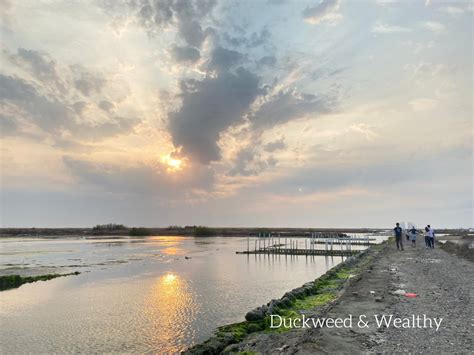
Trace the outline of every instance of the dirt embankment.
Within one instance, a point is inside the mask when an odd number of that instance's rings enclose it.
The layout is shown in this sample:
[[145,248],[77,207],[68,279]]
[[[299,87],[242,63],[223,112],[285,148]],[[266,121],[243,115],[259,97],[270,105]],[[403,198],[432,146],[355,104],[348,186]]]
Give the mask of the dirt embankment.
[[[245,336],[241,341],[226,348],[221,353],[233,353],[240,352],[270,354],[359,353],[420,353],[435,354],[458,353],[472,353],[474,338],[472,292],[474,288],[474,270],[473,263],[454,254],[447,253],[436,245],[435,249],[426,249],[421,243],[416,247],[405,245],[405,251],[397,251],[394,243],[390,240],[385,249],[378,253],[362,267],[354,270],[356,274],[347,281],[335,300],[323,307],[301,310],[294,317],[304,315],[315,319],[328,318],[334,319],[352,317],[354,321],[351,327],[316,327],[292,329],[288,331],[257,331]],[[393,323],[379,326],[374,319],[376,315],[392,316],[403,320],[405,327],[395,327]],[[359,327],[357,322],[361,315],[370,323],[368,327]],[[403,292],[415,294],[413,298],[406,297]],[[434,319],[441,324],[437,330]],[[423,317],[432,319],[424,322]]]
[[443,249],[448,252],[464,258],[474,263],[474,235],[465,235],[457,239],[451,240],[445,240],[447,241],[439,246]]

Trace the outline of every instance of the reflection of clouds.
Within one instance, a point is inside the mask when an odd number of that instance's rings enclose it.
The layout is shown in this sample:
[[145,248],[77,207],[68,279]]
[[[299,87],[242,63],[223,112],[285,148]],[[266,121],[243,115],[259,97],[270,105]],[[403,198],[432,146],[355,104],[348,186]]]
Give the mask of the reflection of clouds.
[[162,346],[166,346],[166,352],[173,353],[183,351],[189,343],[189,340],[194,338],[194,332],[188,325],[195,320],[199,306],[191,289],[187,281],[179,275],[171,272],[169,272],[158,279],[151,288],[145,299],[145,315],[150,321],[152,329],[149,333],[151,337],[151,347],[157,351],[163,350]]

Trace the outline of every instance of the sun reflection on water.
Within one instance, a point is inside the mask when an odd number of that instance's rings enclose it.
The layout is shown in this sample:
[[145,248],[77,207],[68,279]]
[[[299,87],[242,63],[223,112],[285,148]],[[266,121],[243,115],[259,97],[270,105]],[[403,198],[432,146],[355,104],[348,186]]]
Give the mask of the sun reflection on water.
[[195,332],[189,324],[195,321],[197,313],[199,309],[199,305],[196,301],[195,296],[189,283],[186,279],[173,272],[168,272],[158,278],[151,288],[145,303],[146,311],[146,315],[151,324],[153,337],[150,341],[154,343],[150,346],[158,351],[164,351],[173,353],[183,351],[189,343],[189,340],[194,338]]

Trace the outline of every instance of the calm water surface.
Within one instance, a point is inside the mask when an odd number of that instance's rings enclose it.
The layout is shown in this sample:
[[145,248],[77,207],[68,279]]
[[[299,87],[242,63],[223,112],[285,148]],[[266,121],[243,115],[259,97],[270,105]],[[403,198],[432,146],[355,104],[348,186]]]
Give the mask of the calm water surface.
[[83,238],[45,239],[35,238],[9,238],[0,240],[0,268],[19,267],[47,267],[60,272],[80,271],[81,275],[58,278],[50,281],[27,284],[17,289],[0,292],[1,353],[101,352],[178,352],[197,342],[205,340],[218,326],[243,320],[247,311],[272,299],[281,297],[285,292],[317,277],[341,261],[342,257],[294,257],[259,255],[236,255],[235,251],[247,250],[247,238],[225,237],[195,238],[191,237],[148,237],[95,240]]

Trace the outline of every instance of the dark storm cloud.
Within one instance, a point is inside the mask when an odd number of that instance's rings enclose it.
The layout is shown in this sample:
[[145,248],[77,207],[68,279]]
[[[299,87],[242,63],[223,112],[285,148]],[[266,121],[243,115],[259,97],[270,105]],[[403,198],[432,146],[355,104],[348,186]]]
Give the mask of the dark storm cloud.
[[288,122],[288,121],[304,117],[309,114],[317,115],[329,112],[335,108],[337,101],[335,97],[321,96],[311,94],[299,93],[294,90],[282,90],[261,105],[259,109],[252,117],[253,127],[258,130],[264,129]]
[[315,23],[319,22],[322,18],[330,13],[337,8],[339,4],[339,0],[322,0],[318,5],[305,8],[302,15],[304,19]]
[[220,134],[232,125],[240,121],[259,93],[259,78],[254,74],[243,68],[238,68],[234,73],[228,72],[222,73],[217,77],[208,77],[201,81],[192,81],[193,90],[182,92],[182,106],[179,111],[170,113],[169,118],[169,129],[171,133],[174,145],[183,149],[183,153],[192,157],[204,164],[220,159],[220,151],[217,144]]
[[225,71],[230,69],[234,66],[240,63],[243,59],[243,55],[237,51],[228,49],[218,46],[212,51],[211,58],[208,64],[208,69],[212,70],[221,71]]
[[248,49],[257,47],[268,44],[270,43],[271,35],[270,31],[266,28],[264,28],[259,32],[252,32],[251,34],[247,34],[245,30],[237,26],[233,26],[236,33],[233,35],[225,31],[222,35],[222,39],[228,44],[235,47],[243,46]]
[[210,14],[216,3],[216,0],[136,0],[129,3],[139,24],[146,29],[149,34],[153,35],[171,26],[177,26],[179,36],[189,45],[193,47],[200,48],[206,36],[206,32],[200,23],[201,19]]
[[178,62],[190,62],[190,63],[198,61],[200,58],[200,52],[196,49],[192,47],[182,47],[174,45],[170,50],[171,56]]

